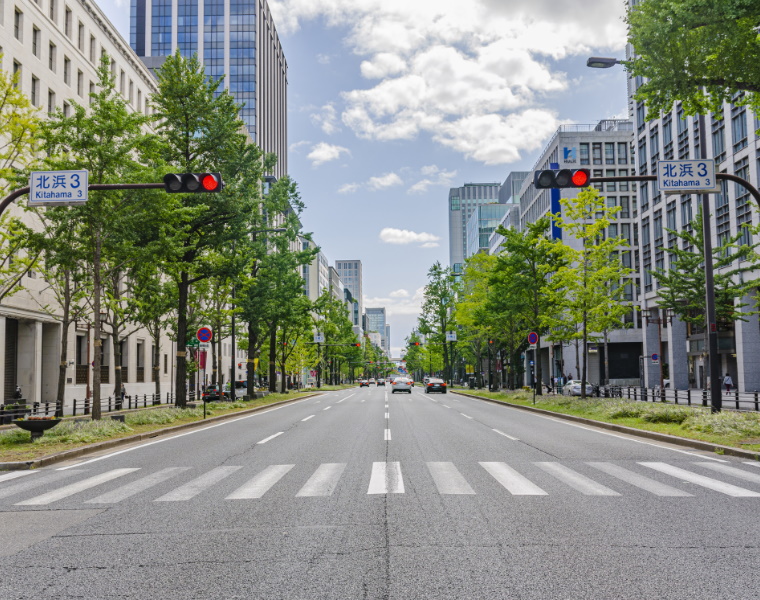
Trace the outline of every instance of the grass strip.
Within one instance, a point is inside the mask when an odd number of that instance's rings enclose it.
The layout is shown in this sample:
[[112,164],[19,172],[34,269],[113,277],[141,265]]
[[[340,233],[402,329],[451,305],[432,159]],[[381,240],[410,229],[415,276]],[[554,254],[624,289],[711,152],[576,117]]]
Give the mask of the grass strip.
[[[30,433],[17,428],[0,431],[0,462],[28,461],[99,442],[155,431],[168,427],[203,420],[203,408],[185,408],[166,407],[145,409],[125,414],[125,422],[115,421],[106,416],[98,421],[77,422],[73,419],[66,419],[53,428],[46,431],[43,436],[34,442],[30,441]],[[294,394],[270,394],[262,398],[248,401],[222,402],[211,402],[207,404],[207,417],[231,414],[293,398]]]
[[557,395],[537,395],[534,404],[531,392],[511,391],[491,392],[478,390],[473,393],[462,389],[461,393],[467,393],[517,405],[532,406],[552,412],[571,415],[624,426],[753,451],[760,451],[760,414],[753,412],[723,411],[713,414],[709,408],[638,401],[618,398],[599,398],[593,397],[582,399],[578,397]]

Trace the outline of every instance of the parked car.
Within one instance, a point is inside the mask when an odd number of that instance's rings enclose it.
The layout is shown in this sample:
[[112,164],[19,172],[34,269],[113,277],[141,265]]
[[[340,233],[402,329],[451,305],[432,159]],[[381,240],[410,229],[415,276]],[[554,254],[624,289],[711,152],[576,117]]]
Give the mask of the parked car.
[[[581,380],[570,380],[564,385],[563,390],[564,394],[574,396],[581,396],[582,384]],[[593,392],[593,386],[587,382],[586,387],[586,396],[591,396]]]
[[447,384],[441,379],[433,378],[429,378],[425,386],[425,393],[438,392],[447,393]]
[[223,400],[227,400],[229,397],[229,392],[225,391],[221,392],[221,399],[220,396],[220,392],[219,385],[215,384],[211,385],[208,385],[202,394],[202,398],[204,402],[209,402]]
[[360,379],[359,382],[359,387],[369,387],[369,383],[368,380],[364,379]]
[[392,393],[401,392],[407,392],[410,394],[412,393],[411,388],[411,380],[404,378],[399,377],[394,380],[392,384]]
[[[237,399],[242,398],[248,395],[247,386],[247,381],[235,381],[235,389],[234,398]],[[228,382],[225,386],[225,395],[233,396],[229,392],[230,388]]]

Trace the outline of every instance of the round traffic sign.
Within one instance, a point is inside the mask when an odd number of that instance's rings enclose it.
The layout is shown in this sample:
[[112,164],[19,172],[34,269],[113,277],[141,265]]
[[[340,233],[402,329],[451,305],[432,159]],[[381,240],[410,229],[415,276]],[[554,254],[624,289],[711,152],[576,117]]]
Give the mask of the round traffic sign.
[[658,361],[659,360],[659,356],[657,353],[653,353],[651,356],[651,360],[654,362]]
[[529,344],[533,345],[537,344],[538,340],[538,334],[535,332],[530,332],[528,336],[528,340]]
[[210,342],[212,338],[213,334],[211,329],[207,327],[201,327],[197,332],[196,338],[201,342]]

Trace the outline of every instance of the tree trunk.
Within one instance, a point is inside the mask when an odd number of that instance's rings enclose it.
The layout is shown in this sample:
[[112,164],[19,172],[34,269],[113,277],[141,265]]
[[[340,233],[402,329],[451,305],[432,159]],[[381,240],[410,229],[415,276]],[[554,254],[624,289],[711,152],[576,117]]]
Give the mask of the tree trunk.
[[100,230],[96,228],[95,235],[95,240],[93,258],[93,280],[94,344],[92,404],[91,419],[96,420],[101,419],[101,350],[102,346],[101,333],[100,311],[101,305],[101,245]]
[[153,368],[155,387],[155,392],[156,398],[160,401],[161,386],[160,383],[160,358],[161,354],[160,351],[161,347],[160,342],[160,324],[158,319],[156,319],[153,324],[153,330],[152,335],[155,348],[153,359]]
[[71,293],[71,273],[68,269],[64,271],[64,287],[61,341],[59,371],[56,398],[56,412],[55,416],[62,417],[63,415],[65,392],[66,372],[68,361],[67,356],[69,329],[71,321],[70,318]]
[[276,332],[277,328],[275,323],[272,323],[270,327],[269,342],[269,384],[268,388],[270,392],[275,393],[276,391]]
[[254,399],[255,391],[255,358],[257,343],[257,328],[254,323],[250,322],[248,324],[248,338],[247,361],[247,391],[250,399]]
[[177,339],[177,348],[176,363],[177,367],[175,377],[175,403],[177,407],[185,408],[187,404],[187,392],[186,388],[187,370],[186,356],[187,320],[187,311],[189,288],[189,277],[187,272],[181,272],[178,287]]

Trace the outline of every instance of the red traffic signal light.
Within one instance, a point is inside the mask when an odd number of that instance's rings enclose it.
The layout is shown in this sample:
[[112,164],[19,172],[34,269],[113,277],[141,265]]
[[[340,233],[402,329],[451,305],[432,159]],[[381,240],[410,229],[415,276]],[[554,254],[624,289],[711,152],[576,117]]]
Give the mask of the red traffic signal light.
[[361,343],[354,343],[350,345],[357,347],[361,347]]
[[590,169],[567,169],[553,170],[549,169],[534,172],[534,185],[536,189],[563,188],[581,188],[590,186]]
[[170,173],[165,175],[163,179],[166,193],[212,193],[221,191],[225,186],[220,173]]
[[422,344],[419,342],[413,342],[412,345],[415,346],[419,346]]

